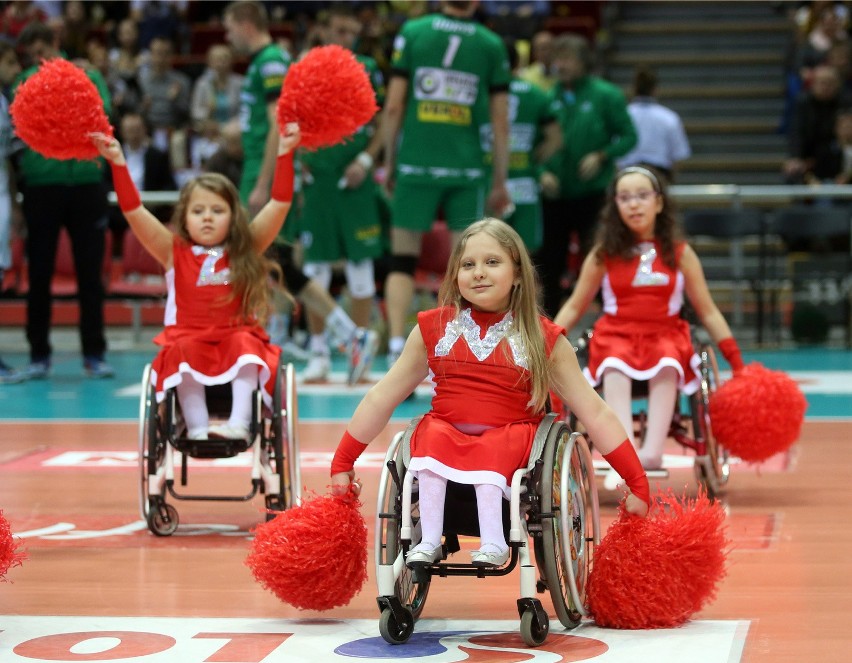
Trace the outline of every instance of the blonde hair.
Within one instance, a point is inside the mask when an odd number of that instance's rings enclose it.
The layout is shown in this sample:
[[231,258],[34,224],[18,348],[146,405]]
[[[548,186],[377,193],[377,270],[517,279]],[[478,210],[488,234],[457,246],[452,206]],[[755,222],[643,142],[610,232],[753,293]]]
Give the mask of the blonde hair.
[[247,210],[241,204],[238,191],[229,179],[219,173],[204,173],[187,183],[182,189],[172,217],[172,222],[178,235],[189,243],[193,243],[186,228],[186,220],[190,197],[196,188],[200,187],[223,198],[231,209],[231,222],[225,242],[227,248],[232,280],[232,291],[227,301],[241,300],[240,316],[246,320],[256,320],[263,325],[270,311],[269,274],[273,273],[280,284],[281,278],[281,269],[279,265],[257,253],[250,233]]
[[[461,260],[469,238],[479,233],[489,234],[508,253],[514,263],[518,282],[510,294],[509,309],[513,312],[515,329],[520,336],[526,349],[531,387],[530,409],[535,413],[544,409],[549,393],[551,370],[545,347],[544,336],[540,320],[540,291],[537,274],[523,241],[513,228],[501,220],[488,217],[474,223],[465,230],[454,248],[449,261],[447,271],[438,295],[440,305],[454,307],[456,314],[469,304],[461,295],[458,285],[458,276]],[[504,349],[508,353],[508,344],[504,344]]]

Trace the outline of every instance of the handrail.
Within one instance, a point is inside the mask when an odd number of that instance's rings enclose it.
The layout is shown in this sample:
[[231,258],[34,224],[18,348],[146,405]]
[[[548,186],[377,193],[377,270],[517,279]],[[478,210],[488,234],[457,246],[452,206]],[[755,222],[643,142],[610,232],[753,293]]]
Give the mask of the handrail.
[[[852,185],[825,184],[818,186],[796,185],[747,185],[725,184],[707,184],[703,185],[673,185],[669,188],[671,196],[681,203],[704,203],[729,201],[735,208],[745,203],[787,203],[797,200],[824,199],[852,199]],[[180,196],[178,191],[144,191],[140,193],[143,204],[175,204]],[[109,202],[115,204],[117,201],[114,192],[109,192]]]

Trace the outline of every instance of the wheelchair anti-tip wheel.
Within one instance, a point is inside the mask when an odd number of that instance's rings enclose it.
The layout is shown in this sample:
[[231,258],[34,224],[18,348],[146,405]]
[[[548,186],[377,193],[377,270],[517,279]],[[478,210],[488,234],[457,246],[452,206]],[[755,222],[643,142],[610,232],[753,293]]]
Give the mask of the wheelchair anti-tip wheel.
[[693,436],[697,442],[703,443],[704,454],[697,455],[694,465],[696,479],[712,500],[728,482],[730,469],[728,451],[718,443],[713,433],[710,415],[710,401],[718,385],[719,370],[715,352],[709,343],[702,343],[699,352],[701,361],[700,374],[701,380],[699,390],[690,397]]
[[557,617],[565,628],[572,629],[579,625],[583,616],[588,614],[586,607],[586,592],[594,549],[599,540],[599,512],[594,468],[591,455],[583,435],[577,432],[572,433],[566,424],[558,421],[549,432],[543,455],[544,463],[541,482],[541,512],[554,515],[543,519],[543,560],[537,560],[544,565],[544,576],[551,595]]

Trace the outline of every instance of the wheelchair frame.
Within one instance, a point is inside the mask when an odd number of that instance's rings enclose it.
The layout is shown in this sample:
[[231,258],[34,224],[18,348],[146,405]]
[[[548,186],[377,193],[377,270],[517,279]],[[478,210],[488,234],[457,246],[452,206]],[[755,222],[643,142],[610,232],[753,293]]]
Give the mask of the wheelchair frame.
[[[276,511],[282,511],[300,503],[301,487],[298,435],[296,426],[298,414],[295,371],[292,365],[282,363],[277,371],[273,396],[273,411],[265,411],[260,387],[254,390],[249,440],[212,439],[204,440],[191,440],[183,436],[179,405],[174,388],[168,390],[162,403],[156,404],[155,387],[150,384],[151,364],[147,364],[143,372],[139,416],[139,460],[140,482],[139,502],[140,514],[154,535],[169,536],[176,531],[179,521],[177,509],[166,501],[167,496],[180,500],[209,501],[249,501],[259,493],[264,494],[268,520],[274,517]],[[175,487],[175,454],[180,453],[180,486],[188,485],[188,458],[216,459],[233,457],[248,450],[252,453],[251,476],[251,490],[245,495],[198,495],[181,493]],[[219,412],[209,404],[216,390],[231,389],[229,384],[208,388],[208,405],[213,415]],[[229,402],[229,394],[220,400]]]
[[[414,419],[405,430],[394,437],[388,449],[380,480],[375,537],[376,571],[380,617],[379,627],[382,637],[391,644],[401,644],[409,639],[425,605],[432,577],[464,576],[487,577],[507,574],[520,564],[520,597],[517,601],[522,639],[532,647],[543,643],[549,631],[549,618],[536,594],[549,590],[558,619],[568,629],[575,628],[587,614],[586,591],[594,549],[600,540],[599,510],[592,457],[584,437],[574,432],[554,414],[548,414],[541,423],[535,435],[527,467],[517,470],[512,477],[509,513],[509,542],[511,557],[504,567],[484,568],[468,564],[440,561],[428,566],[411,569],[405,565],[405,553],[420,540],[418,493],[413,474],[404,470],[408,465],[410,440],[421,417]],[[446,530],[441,559],[446,559],[449,538],[458,534]],[[531,561],[529,546],[531,536],[536,564]],[[540,580],[534,579],[538,569]]]

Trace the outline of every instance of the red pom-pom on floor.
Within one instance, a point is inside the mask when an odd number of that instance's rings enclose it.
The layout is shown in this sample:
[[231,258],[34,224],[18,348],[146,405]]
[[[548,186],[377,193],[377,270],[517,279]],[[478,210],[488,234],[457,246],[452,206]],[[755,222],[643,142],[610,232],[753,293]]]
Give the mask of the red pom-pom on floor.
[[57,58],[43,62],[38,71],[21,84],[10,107],[10,111],[17,135],[32,149],[45,157],[64,160],[71,159],[87,160],[97,158],[99,154],[89,136],[89,132],[100,132],[113,136],[113,130],[105,113],[102,100],[95,85],[81,68],[64,59]]
[[280,513],[272,520],[257,527],[250,551],[245,562],[258,582],[284,602],[300,609],[323,611],[348,604],[360,590],[367,577],[367,531],[358,500],[352,493],[343,496],[321,495]]
[[807,404],[805,397],[793,379],[783,372],[768,369],[758,363],[751,363],[720,387],[714,394],[710,402],[710,417],[713,433],[720,444],[732,454],[748,462],[761,462],[776,454],[787,450],[799,437]]
[[278,126],[283,128],[288,122],[298,122],[301,132],[300,146],[309,150],[334,145],[355,133],[358,128],[369,122],[378,110],[374,92],[368,75],[363,65],[357,61],[351,51],[336,45],[312,48],[300,61],[291,65],[284,81],[277,108]]
[[589,607],[595,621],[599,626],[623,629],[669,628],[683,624],[716,595],[718,582],[724,577],[727,541],[724,529],[725,515],[721,503],[710,501],[702,491],[694,500],[661,491],[653,501],[649,515],[644,519],[628,514],[621,505],[618,519],[612,524],[595,552],[593,567],[588,586]]
[[26,554],[18,549],[19,545],[19,540],[17,541],[13,538],[10,525],[4,516],[2,510],[0,510],[0,581],[5,581],[7,572],[13,567],[20,566],[27,556]]

